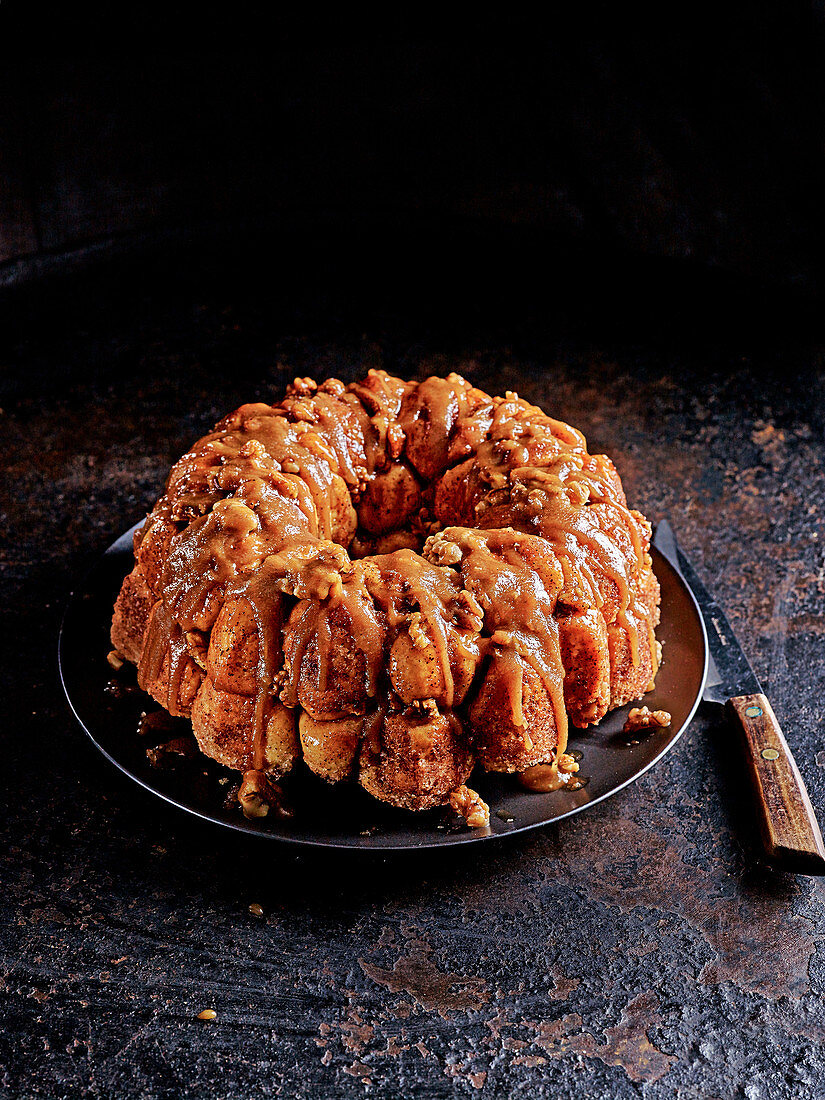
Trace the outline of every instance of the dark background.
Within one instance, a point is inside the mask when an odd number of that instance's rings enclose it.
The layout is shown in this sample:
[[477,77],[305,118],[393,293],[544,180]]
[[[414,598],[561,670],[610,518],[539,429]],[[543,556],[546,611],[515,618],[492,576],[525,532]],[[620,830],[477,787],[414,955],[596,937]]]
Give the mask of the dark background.
[[[0,429],[6,460],[0,495],[0,691],[5,704],[0,729],[0,1097],[666,1097],[819,1098],[825,1087],[825,894],[819,880],[777,874],[762,862],[736,749],[719,713],[705,707],[658,768],[593,812],[497,846],[406,861],[326,860],[233,840],[156,804],[106,765],[73,722],[56,679],[55,652],[62,608],[75,578],[156,500],[170,463],[221,414],[245,400],[277,399],[294,374],[357,378],[375,365],[412,378],[456,369],[493,393],[510,387],[585,431],[592,449],[613,455],[631,501],[655,521],[665,515],[730,618],[778,713],[820,815],[825,809],[825,756],[822,745],[825,458],[823,14],[801,4],[719,8],[705,26],[598,40],[515,22],[473,20],[437,37],[418,26],[358,30],[341,18],[254,26],[233,13],[186,43],[148,14],[98,48],[48,17],[0,39]],[[213,1025],[195,1019],[207,1006],[219,1012]]]
[[270,25],[229,18],[210,27],[191,25],[189,37],[148,16],[92,49],[67,21],[64,32],[42,17],[43,56],[30,48],[35,21],[4,38],[0,93],[0,261],[25,261],[6,269],[7,279],[39,270],[32,258],[117,243],[127,248],[168,233],[189,234],[228,224],[288,226],[295,220],[344,226],[380,222],[382,236],[395,224],[509,228],[543,241],[550,270],[555,239],[650,256],[674,258],[813,293],[823,290],[823,16],[803,4],[718,5],[711,24],[674,26],[670,34],[597,40],[519,20],[477,17],[440,35],[412,23],[370,30],[336,14],[313,22],[274,18]]

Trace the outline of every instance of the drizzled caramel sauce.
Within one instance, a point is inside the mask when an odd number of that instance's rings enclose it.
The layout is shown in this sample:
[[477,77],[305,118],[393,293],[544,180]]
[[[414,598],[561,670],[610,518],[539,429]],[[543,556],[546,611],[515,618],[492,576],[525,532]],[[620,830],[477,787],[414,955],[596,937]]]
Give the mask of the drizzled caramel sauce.
[[[155,602],[143,631],[138,680],[172,715],[189,714],[206,679],[216,691],[221,669],[234,666],[252,701],[240,740],[246,745],[242,795],[254,813],[266,802],[267,782],[289,764],[272,765],[273,714],[285,729],[284,712],[304,708],[316,722],[355,716],[363,723],[357,766],[383,761],[385,716],[409,713],[410,729],[435,729],[414,716],[445,717],[451,738],[473,744],[477,733],[467,715],[483,680],[501,685],[502,719],[528,765],[521,782],[533,790],[568,785],[577,765],[566,755],[569,711],[580,724],[598,720],[645,659],[655,676],[654,612],[646,520],[628,509],[618,476],[608,458],[588,455],[583,435],[509,393],[492,399],[456,375],[412,384],[374,370],[354,385],[297,379],[280,405],[249,404],[226,417],[174,466],[162,497],[135,541],[138,574]],[[408,548],[358,558],[355,547],[370,544],[358,517],[368,485],[404,458],[404,520],[382,524],[389,533],[410,525],[420,532],[419,552]],[[531,675],[546,693],[544,724],[554,732],[540,742],[526,700]],[[252,634],[215,626],[221,609],[246,603],[251,611]],[[423,762],[435,751],[431,732],[411,740]],[[342,668],[345,638],[355,656]]]
[[576,776],[580,766],[571,756],[563,752],[555,762],[536,765],[525,770],[519,774],[519,782],[525,789],[540,793],[547,793],[563,789],[575,790],[584,785]]

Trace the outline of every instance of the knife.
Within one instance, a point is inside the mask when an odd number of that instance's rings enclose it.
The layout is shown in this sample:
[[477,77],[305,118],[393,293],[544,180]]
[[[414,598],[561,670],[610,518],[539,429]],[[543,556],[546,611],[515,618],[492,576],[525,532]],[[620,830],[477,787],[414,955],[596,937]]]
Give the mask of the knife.
[[729,718],[740,731],[759,812],[760,830],[767,855],[778,868],[798,873],[825,875],[825,846],[805,785],[771,706],[725,616],[679,548],[671,525],[663,519],[657,526],[653,544],[676,570],[693,593],[704,619],[708,641],[708,673],[703,694],[705,702],[724,705]]

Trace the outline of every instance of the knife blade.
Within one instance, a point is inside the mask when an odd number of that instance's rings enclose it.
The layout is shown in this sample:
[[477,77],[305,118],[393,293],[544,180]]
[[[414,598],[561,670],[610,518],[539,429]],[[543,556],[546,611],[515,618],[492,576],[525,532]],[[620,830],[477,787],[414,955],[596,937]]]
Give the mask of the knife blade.
[[724,614],[679,548],[672,528],[667,520],[662,520],[657,527],[653,543],[674,567],[694,594],[704,618],[708,640],[708,674],[703,695],[706,701],[724,704],[732,697],[762,693],[762,688]]
[[724,705],[731,721],[740,731],[759,813],[760,830],[766,853],[778,867],[798,873],[825,874],[825,845],[803,780],[771,706],[725,615],[679,547],[673,529],[666,519],[657,525],[653,544],[680,575],[695,597],[705,623],[708,642],[708,673],[703,693],[705,702]]

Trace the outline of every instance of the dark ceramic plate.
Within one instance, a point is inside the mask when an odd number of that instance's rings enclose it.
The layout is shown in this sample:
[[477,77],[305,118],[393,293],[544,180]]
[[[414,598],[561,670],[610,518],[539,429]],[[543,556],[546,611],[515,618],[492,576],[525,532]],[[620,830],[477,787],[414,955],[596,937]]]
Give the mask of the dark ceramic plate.
[[375,850],[408,849],[466,843],[503,836],[553,822],[586,809],[626,786],[661,759],[688,726],[700,699],[706,674],[707,646],[703,622],[694,598],[680,576],[654,548],[654,567],[662,588],[662,622],[656,634],[664,644],[664,659],[655,690],[643,700],[651,709],[666,708],[673,716],[671,727],[643,732],[636,744],[621,732],[629,707],[612,712],[597,728],[586,733],[573,730],[568,750],[580,756],[581,789],[539,794],[524,791],[513,777],[475,774],[471,781],[491,807],[491,823],[487,829],[468,830],[450,811],[440,810],[416,814],[395,810],[377,803],[354,785],[327,786],[299,765],[284,784],[295,815],[287,820],[246,821],[230,796],[237,775],[198,755],[192,760],[169,757],[168,767],[151,766],[146,751],[156,743],[192,733],[185,720],[172,720],[177,725],[138,735],[142,712],[165,717],[153,701],[136,687],[133,669],[114,674],[107,664],[111,613],[122,579],[132,566],[132,530],[118,538],[70,599],[59,638],[59,663],[64,690],[77,719],[99,750],[119,769],[151,793],[196,816],[236,830],[298,844]]

